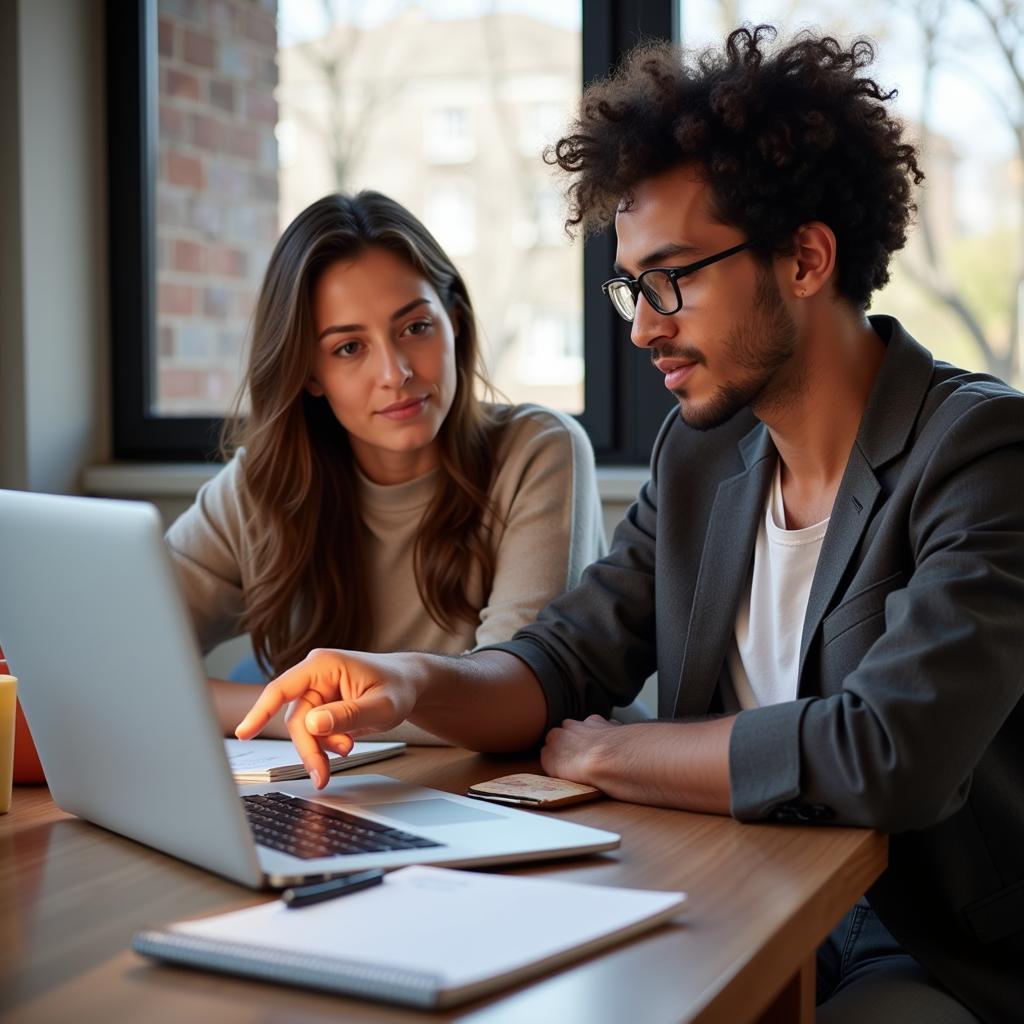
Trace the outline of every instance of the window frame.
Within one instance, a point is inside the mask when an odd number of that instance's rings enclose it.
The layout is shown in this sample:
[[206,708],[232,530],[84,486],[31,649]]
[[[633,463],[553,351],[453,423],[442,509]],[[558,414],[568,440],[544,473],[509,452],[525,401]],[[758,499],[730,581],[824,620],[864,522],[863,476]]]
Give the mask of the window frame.
[[[156,352],[156,219],[155,188],[158,153],[158,0],[107,0],[105,12],[110,298],[113,451],[116,459],[127,461],[218,461],[222,418],[153,414]],[[614,232],[607,231],[584,242],[584,410],[578,417],[591,439],[600,464],[646,464],[655,433],[673,403],[646,358],[629,344],[628,328],[611,309],[600,288],[615,260]],[[676,4],[670,0],[588,0],[582,7],[583,84],[607,73],[630,47],[643,38],[676,38]]]
[[152,413],[156,342],[155,298],[156,278],[155,186],[157,166],[158,98],[157,0],[107,0],[105,13],[110,297],[113,450],[117,460],[208,461],[216,460],[221,418],[156,416]]
[[[647,464],[654,437],[675,401],[665,390],[660,375],[651,369],[649,357],[631,346],[629,326],[613,311],[600,286],[612,273],[616,247],[613,229],[587,238],[584,251],[584,409],[578,418],[588,433],[599,464]],[[583,23],[583,86],[607,74],[633,46],[645,39],[678,38],[677,4],[668,0],[586,0]]]

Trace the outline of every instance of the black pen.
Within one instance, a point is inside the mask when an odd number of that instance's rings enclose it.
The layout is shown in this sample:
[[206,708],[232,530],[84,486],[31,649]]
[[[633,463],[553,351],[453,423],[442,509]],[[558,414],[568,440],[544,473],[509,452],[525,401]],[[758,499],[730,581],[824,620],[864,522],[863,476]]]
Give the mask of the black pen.
[[289,909],[295,909],[338,897],[380,884],[384,877],[384,871],[377,869],[355,872],[317,883],[285,889],[280,897]]

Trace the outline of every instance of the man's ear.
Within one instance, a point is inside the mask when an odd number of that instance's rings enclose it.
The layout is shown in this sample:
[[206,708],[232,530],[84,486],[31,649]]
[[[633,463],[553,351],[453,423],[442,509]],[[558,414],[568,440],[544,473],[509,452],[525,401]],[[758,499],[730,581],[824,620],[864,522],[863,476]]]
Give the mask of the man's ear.
[[305,390],[314,397],[323,397],[325,393],[323,388],[316,379],[311,377],[305,384]]
[[836,269],[837,247],[836,238],[831,228],[819,221],[812,221],[800,226],[794,236],[794,253],[787,261],[787,267],[784,276],[791,294],[799,298],[806,298],[820,291],[832,278]]

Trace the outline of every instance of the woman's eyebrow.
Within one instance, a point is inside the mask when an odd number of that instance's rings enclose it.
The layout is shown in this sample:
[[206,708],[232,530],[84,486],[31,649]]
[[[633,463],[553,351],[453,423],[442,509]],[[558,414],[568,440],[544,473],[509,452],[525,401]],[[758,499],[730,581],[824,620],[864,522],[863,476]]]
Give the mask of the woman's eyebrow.
[[[325,328],[317,337],[318,342],[331,333],[351,333],[366,329],[364,324],[348,324],[346,325],[331,325]],[[404,305],[394,312],[390,318],[391,322],[398,320],[421,304],[430,304],[430,299],[426,297],[419,297]]]

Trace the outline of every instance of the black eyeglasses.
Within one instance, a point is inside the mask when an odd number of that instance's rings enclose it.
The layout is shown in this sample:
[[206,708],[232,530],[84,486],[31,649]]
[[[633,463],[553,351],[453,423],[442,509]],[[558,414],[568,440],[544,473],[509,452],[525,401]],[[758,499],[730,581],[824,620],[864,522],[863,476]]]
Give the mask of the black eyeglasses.
[[643,272],[636,278],[625,276],[613,278],[602,284],[602,291],[607,295],[616,311],[626,322],[632,322],[635,317],[638,298],[641,293],[655,310],[662,315],[672,315],[682,309],[682,299],[678,285],[678,279],[756,245],[756,241],[747,241],[684,267],[674,268],[652,268]]

